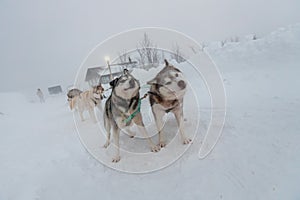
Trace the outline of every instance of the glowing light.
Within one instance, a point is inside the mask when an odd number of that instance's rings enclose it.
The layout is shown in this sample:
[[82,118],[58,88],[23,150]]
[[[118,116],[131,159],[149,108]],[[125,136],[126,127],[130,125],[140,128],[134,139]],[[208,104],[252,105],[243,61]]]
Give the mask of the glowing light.
[[105,56],[104,58],[106,62],[109,62],[110,61],[110,57],[109,56]]

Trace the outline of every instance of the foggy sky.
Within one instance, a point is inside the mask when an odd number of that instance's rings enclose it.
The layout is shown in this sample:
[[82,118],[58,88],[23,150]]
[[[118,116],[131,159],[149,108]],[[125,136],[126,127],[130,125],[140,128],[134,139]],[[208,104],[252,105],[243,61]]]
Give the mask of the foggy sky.
[[33,0],[0,0],[0,24],[1,28],[0,37],[0,70],[0,92],[42,87],[60,84],[66,86],[73,83],[78,68],[91,49],[108,37],[121,31],[139,27],[150,26],[171,28],[187,34],[200,42],[218,41],[231,36],[242,36],[255,33],[260,37],[280,27],[300,22],[300,1],[294,0],[253,0],[249,1],[239,0],[205,0],[185,1],[174,0],[170,1],[156,0],[143,1],[139,0],[116,1],[112,0],[106,1],[51,0],[47,1]]

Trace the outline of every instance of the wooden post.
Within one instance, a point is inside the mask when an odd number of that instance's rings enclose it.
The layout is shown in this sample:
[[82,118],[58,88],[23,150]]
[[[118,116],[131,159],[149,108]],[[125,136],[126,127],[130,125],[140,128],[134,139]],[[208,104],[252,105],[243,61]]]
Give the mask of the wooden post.
[[110,65],[109,60],[107,60],[107,64],[110,74],[110,80],[113,80],[111,69]]

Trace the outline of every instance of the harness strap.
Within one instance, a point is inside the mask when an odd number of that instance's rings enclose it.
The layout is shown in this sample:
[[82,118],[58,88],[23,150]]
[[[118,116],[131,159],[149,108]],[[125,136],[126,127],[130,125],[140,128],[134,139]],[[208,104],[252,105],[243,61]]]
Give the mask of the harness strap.
[[140,111],[141,105],[141,99],[143,98],[139,99],[138,104],[136,111],[133,112],[128,118],[124,119],[124,121],[126,124],[132,120]]
[[146,93],[159,97],[161,96],[155,92],[149,91]]
[[131,114],[130,116],[123,120],[126,124],[132,120],[140,111],[141,107],[141,100],[145,99],[148,95],[149,92],[148,92],[146,93],[145,93],[143,97],[138,100],[138,105],[136,111]]
[[[156,103],[161,103],[163,99],[162,98],[158,93],[150,91],[148,91],[148,94],[152,95],[156,97],[155,99]],[[169,108],[166,110],[164,111],[167,113],[168,113],[173,110],[177,105],[178,107],[178,100],[174,100],[172,101],[173,103],[171,104],[175,104],[173,107]],[[172,100],[167,100],[170,101]]]
[[[98,104],[97,100],[99,99],[93,98],[89,98],[94,102],[95,106]],[[101,100],[100,98],[99,100]]]

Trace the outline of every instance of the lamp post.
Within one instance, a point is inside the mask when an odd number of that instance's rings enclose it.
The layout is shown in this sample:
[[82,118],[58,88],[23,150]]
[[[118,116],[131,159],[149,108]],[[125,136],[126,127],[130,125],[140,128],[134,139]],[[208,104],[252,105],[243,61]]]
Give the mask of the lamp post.
[[110,73],[110,80],[112,80],[113,79],[111,70],[110,63],[109,64],[110,58],[107,56],[105,56],[104,60],[105,58],[105,60]]

